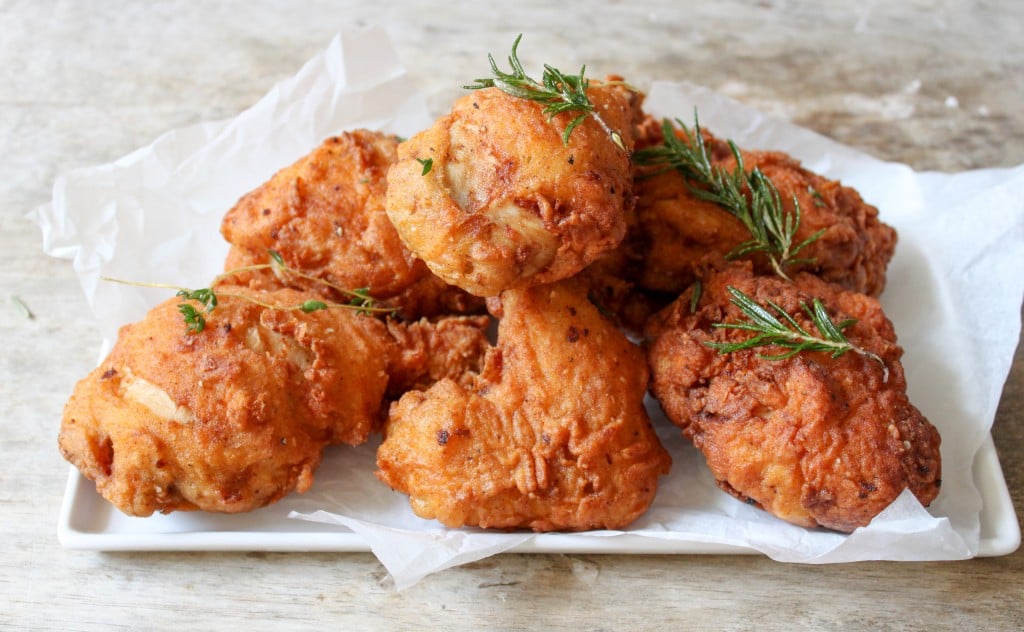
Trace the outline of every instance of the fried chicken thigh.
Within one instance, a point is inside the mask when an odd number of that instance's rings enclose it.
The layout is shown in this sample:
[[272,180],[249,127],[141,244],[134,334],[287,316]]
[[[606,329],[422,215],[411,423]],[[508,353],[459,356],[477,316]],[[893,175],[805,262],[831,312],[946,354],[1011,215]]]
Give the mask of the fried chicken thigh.
[[312,295],[287,289],[263,293],[236,286],[217,288],[220,301],[200,333],[187,332],[176,299],[157,306],[140,322],[124,327],[108,359],[78,384],[65,409],[59,442],[63,456],[95,483],[100,493],[127,514],[141,516],[176,510],[243,512],[272,503],[294,489],[308,490],[325,446],[333,443],[361,444],[381,423],[388,393],[396,397],[409,388],[423,387],[443,377],[466,381],[466,373],[478,370],[486,346],[486,318],[451,318],[439,322],[389,323],[342,308],[308,313],[265,308],[252,300],[284,307],[301,304]]
[[668,472],[670,459],[655,435],[643,404],[648,374],[642,351],[632,344],[587,301],[585,289],[573,280],[554,284],[507,291],[500,296],[498,345],[489,352],[482,372],[472,389],[444,379],[424,392],[410,392],[391,407],[384,440],[378,451],[378,477],[394,489],[408,494],[415,514],[453,527],[526,528],[538,531],[624,528],[644,512],[654,498],[658,476]]
[[[886,268],[894,252],[896,240],[895,229],[878,220],[878,209],[866,203],[855,190],[808,171],[796,160],[783,152],[765,151],[740,151],[746,171],[760,169],[778,189],[786,213],[795,213],[794,197],[799,204],[801,224],[793,241],[795,246],[823,229],[819,238],[798,253],[798,257],[809,261],[791,269],[806,271],[851,290],[878,297],[884,288]],[[651,169],[641,169],[636,180],[638,234],[632,238],[642,243],[646,253],[637,283],[647,290],[679,294],[693,281],[701,260],[710,253],[723,256],[752,237],[741,222],[720,206],[700,199],[692,192],[690,183],[675,170],[653,174]],[[730,173],[736,168],[736,161],[727,143],[704,132],[714,166]],[[662,130],[649,118],[643,125],[638,147],[661,143]],[[767,258],[755,255],[750,258],[759,272],[771,273]],[[682,130],[676,130],[676,135],[685,140]]]
[[[482,310],[482,303],[439,280],[404,246],[384,210],[387,171],[397,159],[397,138],[381,133],[357,129],[328,139],[311,153],[276,173],[269,181],[241,198],[222,220],[221,233],[232,246],[225,266],[227,270],[270,262],[269,250],[276,251],[290,268],[348,290],[367,288],[372,296],[397,307],[405,318]],[[329,299],[344,299],[328,286],[293,274],[281,278],[268,271],[240,273],[234,281],[258,289],[272,289],[286,286],[317,292]]]
[[[737,264],[705,275],[696,311],[691,314],[692,287],[677,302],[651,319],[649,332],[653,338],[649,351],[654,393],[667,414],[700,449],[720,486],[732,495],[792,523],[809,527],[821,526],[844,532],[866,525],[908,487],[925,506],[938,495],[940,483],[940,434],[909,401],[894,330],[875,299],[836,287],[806,273],[796,274],[794,285],[772,277],[753,277],[748,264]],[[722,354],[704,344],[710,341],[737,342],[753,336],[752,332],[712,327],[714,323],[746,320],[731,301],[728,286],[737,288],[764,306],[769,300],[786,310],[808,331],[818,331],[799,306],[819,297],[836,323],[852,317],[858,321],[844,331],[850,342],[882,359],[884,363],[852,350],[834,359],[828,352],[802,352],[786,360],[768,360],[758,355],[778,353],[779,349],[751,349]]]
[[538,103],[508,95],[496,87],[475,91],[458,100],[449,114],[399,146],[399,160],[388,174],[387,211],[403,240],[439,277],[478,296],[495,296],[506,289],[556,281],[573,275],[620,242],[625,233],[624,212],[633,205],[629,152],[633,146],[633,128],[638,119],[640,95],[618,84],[593,82],[587,94],[608,126],[620,134],[625,148],[619,147],[591,116],[574,129],[566,144],[560,135],[575,115],[566,112],[549,119]]

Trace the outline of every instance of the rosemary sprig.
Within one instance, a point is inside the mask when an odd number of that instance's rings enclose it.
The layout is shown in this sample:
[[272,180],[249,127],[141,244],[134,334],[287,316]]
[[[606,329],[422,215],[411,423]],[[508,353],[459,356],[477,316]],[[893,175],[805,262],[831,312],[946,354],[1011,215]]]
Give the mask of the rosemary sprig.
[[[395,308],[378,305],[366,287],[353,290],[342,288],[330,282],[289,267],[278,252],[270,250],[271,263],[257,264],[231,269],[216,276],[208,288],[192,289],[170,284],[127,281],[109,277],[101,277],[106,281],[142,287],[162,288],[178,290],[176,296],[185,300],[177,306],[190,333],[200,333],[205,329],[207,316],[216,309],[220,296],[241,299],[265,308],[283,311],[301,311],[305,313],[334,308],[353,309],[360,315],[376,313],[393,313]],[[349,303],[337,303],[311,299],[295,305],[278,305],[264,302],[250,295],[214,289],[220,284],[239,273],[271,269],[278,275],[291,275],[322,284],[350,297]]]
[[747,321],[732,323],[713,323],[715,328],[744,330],[757,334],[743,342],[731,343],[707,341],[705,345],[723,354],[743,350],[769,346],[780,347],[788,351],[772,355],[759,354],[761,358],[769,360],[785,360],[805,351],[820,351],[829,353],[834,359],[851,351],[878,362],[883,370],[883,381],[888,382],[888,368],[880,356],[855,345],[848,340],[844,333],[845,329],[855,323],[856,319],[849,319],[834,323],[820,299],[814,298],[810,307],[802,301],[801,308],[814,324],[819,334],[813,334],[799,324],[794,317],[772,301],[763,306],[738,289],[728,285],[728,290],[732,296],[731,301],[747,317]]
[[725,256],[730,260],[740,258],[754,252],[763,252],[768,258],[773,269],[780,277],[789,280],[784,270],[789,266],[804,263],[813,263],[813,259],[795,258],[801,250],[818,239],[825,231],[821,229],[798,244],[793,244],[801,219],[801,210],[797,197],[793,197],[794,210],[791,214],[785,211],[779,191],[771,180],[757,166],[747,173],[740,151],[733,141],[727,141],[737,164],[731,173],[721,167],[713,165],[695,111],[695,124],[693,133],[681,120],[675,119],[686,139],[677,138],[671,121],[664,118],[662,126],[664,140],[662,145],[643,149],[633,154],[635,164],[673,168],[694,184],[690,190],[699,198],[717,204],[741,221],[751,235],[751,239],[738,245]]
[[563,143],[567,144],[572,131],[588,117],[592,117],[608,135],[614,144],[625,151],[625,145],[620,133],[610,128],[597,111],[585,92],[589,86],[589,79],[585,78],[586,65],[582,66],[578,75],[569,75],[545,63],[541,81],[528,77],[517,55],[517,48],[522,37],[521,33],[514,41],[509,61],[511,72],[505,72],[499,69],[492,55],[487,54],[493,77],[474,79],[475,83],[462,87],[471,90],[495,87],[512,96],[537,102],[543,105],[542,111],[551,119],[563,112],[578,113],[568,124],[562,134]]

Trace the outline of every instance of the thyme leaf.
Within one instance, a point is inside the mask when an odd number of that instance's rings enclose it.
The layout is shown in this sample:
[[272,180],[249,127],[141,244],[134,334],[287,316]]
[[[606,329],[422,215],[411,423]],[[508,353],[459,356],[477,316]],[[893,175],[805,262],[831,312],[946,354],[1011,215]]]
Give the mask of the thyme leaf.
[[310,299],[301,304],[300,310],[305,313],[309,313],[329,308],[328,304],[323,301],[315,300]]
[[352,297],[347,304],[357,308],[357,314],[367,314],[375,309],[375,302],[373,298],[369,293],[369,288],[364,287],[357,289],[352,292]]
[[180,303],[177,307],[179,311],[182,315],[188,331],[195,333],[201,333],[205,328],[206,324],[206,320],[204,315],[192,305],[188,303]]

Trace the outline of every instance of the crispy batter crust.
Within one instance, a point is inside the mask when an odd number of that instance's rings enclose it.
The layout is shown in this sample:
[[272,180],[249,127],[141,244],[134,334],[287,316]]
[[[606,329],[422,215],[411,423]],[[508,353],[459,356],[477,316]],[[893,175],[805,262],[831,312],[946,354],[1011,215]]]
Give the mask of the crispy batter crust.
[[481,370],[486,352],[491,347],[487,334],[491,319],[485,315],[481,316],[449,317],[434,321],[422,320],[409,323],[396,322],[391,320],[387,322],[388,332],[394,341],[394,354],[390,363],[389,397],[396,399],[409,390],[423,390],[438,381],[447,378],[468,386]]

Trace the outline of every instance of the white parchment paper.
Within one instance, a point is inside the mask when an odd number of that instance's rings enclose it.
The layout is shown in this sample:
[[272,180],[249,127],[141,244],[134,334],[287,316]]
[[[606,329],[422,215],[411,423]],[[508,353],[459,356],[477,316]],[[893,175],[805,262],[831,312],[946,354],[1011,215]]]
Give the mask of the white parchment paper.
[[[942,433],[943,487],[938,500],[925,510],[908,491],[870,524],[850,535],[792,527],[717,490],[702,458],[653,408],[659,433],[675,462],[650,510],[625,532],[589,533],[584,538],[615,538],[623,535],[754,548],[779,561],[818,563],[874,559],[935,560],[967,558],[977,554],[981,500],[970,474],[975,455],[989,431],[1019,334],[1021,297],[1024,292],[1024,166],[953,174],[916,173],[906,166],[882,162],[809,131],[770,118],[701,87],[683,83],[657,83],[649,88],[648,111],[690,122],[696,106],[703,126],[746,147],[788,151],[811,169],[855,187],[899,231],[900,239],[882,300],[906,351],[904,359],[910,397]],[[66,174],[55,183],[52,203],[35,213],[47,254],[72,260],[109,350],[119,325],[139,319],[168,293],[100,282],[100,275],[202,287],[221,269],[227,246],[218,233],[219,220],[238,198],[339,130],[363,127],[410,135],[430,124],[423,98],[412,91],[384,30],[344,32],[293,77],[275,86],[262,100],[233,119],[175,130],[116,162]],[[294,518],[337,524],[362,536],[402,589],[433,572],[507,550],[537,537],[530,533],[489,533],[474,529],[448,530],[413,515],[404,496],[391,491],[373,477],[375,445],[329,450],[310,493],[281,501]]]

